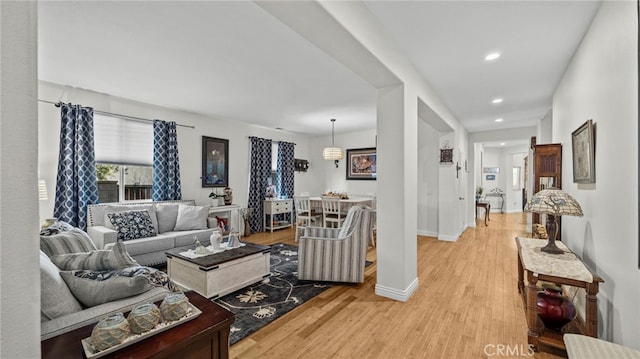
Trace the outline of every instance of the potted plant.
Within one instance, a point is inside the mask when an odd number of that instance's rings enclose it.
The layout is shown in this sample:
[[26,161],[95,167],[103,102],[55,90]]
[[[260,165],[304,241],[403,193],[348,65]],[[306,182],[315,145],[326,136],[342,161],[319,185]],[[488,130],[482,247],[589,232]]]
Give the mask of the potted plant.
[[213,207],[220,205],[221,198],[222,199],[224,199],[224,194],[220,194],[216,193],[212,188],[212,192],[209,194],[209,198],[211,198],[212,206]]
[[482,186],[478,186],[476,190],[476,195],[475,197],[477,203],[480,199],[484,191],[483,187]]

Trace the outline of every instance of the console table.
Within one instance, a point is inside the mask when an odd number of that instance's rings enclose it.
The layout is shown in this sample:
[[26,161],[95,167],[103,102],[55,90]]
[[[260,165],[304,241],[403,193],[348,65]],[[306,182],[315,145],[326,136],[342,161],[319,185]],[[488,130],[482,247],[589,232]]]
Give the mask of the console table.
[[[202,311],[198,317],[165,331],[123,348],[105,356],[102,358],[127,358],[131,359],[152,358],[162,358],[199,359],[206,358],[225,359],[229,357],[229,337],[230,327],[234,320],[234,314],[194,292],[187,292],[186,294],[192,304]],[[49,339],[41,342],[41,357],[45,359],[64,359],[85,358],[81,340],[91,336],[95,323],[89,325]]]
[[476,208],[475,213],[476,211],[476,218],[478,214],[478,208],[484,208],[485,212],[485,226],[488,226],[487,221],[490,220],[489,217],[489,215],[491,207],[490,203],[485,201],[476,201]]
[[[577,256],[566,247],[562,242],[556,241],[556,245],[563,250],[565,254],[550,254],[540,251],[540,248],[547,244],[547,240],[528,238],[516,238],[518,249],[518,291],[522,296],[525,308],[528,328],[528,342],[536,352],[540,343],[564,350],[565,345],[561,336],[566,332],[577,333],[597,338],[598,325],[597,306],[597,294],[599,290],[599,283],[604,281],[598,276],[592,274]],[[550,282],[560,285],[566,285],[585,289],[586,305],[584,323],[578,318],[563,328],[563,332],[555,331],[545,328],[537,315],[537,295],[538,289],[536,285],[539,280]],[[527,285],[525,290],[525,272]]]
[[[271,233],[275,229],[287,228],[292,226],[291,219],[292,219],[293,203],[293,199],[266,199],[264,203],[263,226],[265,231],[270,230]],[[274,216],[282,214],[289,214],[290,220],[285,223],[281,223],[279,220],[274,220]]]

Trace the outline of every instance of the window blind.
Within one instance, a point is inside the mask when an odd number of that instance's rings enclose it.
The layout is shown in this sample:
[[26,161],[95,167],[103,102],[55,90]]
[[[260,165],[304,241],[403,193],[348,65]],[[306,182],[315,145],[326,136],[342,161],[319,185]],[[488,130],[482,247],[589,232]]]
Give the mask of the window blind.
[[149,166],[153,164],[153,124],[149,123],[95,114],[94,117],[94,134],[96,162],[113,164]]

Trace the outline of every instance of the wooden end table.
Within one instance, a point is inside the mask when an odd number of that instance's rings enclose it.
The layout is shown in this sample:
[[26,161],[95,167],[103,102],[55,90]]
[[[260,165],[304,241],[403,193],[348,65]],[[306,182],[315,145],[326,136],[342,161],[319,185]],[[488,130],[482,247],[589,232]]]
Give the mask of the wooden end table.
[[[200,359],[206,358],[217,359],[225,359],[229,357],[229,337],[230,327],[234,320],[234,314],[194,292],[187,292],[186,294],[192,304],[202,311],[198,317],[165,331],[123,348],[103,357],[104,358],[138,359],[147,358],[161,358]],[[91,336],[95,323],[86,326],[41,342],[41,357],[45,359],[64,359],[85,358],[81,340]]]

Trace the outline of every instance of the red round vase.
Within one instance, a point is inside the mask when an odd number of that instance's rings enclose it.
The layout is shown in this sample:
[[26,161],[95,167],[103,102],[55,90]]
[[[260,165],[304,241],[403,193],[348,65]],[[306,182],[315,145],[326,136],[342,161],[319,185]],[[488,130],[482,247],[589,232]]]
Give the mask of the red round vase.
[[544,286],[544,290],[537,292],[537,312],[545,327],[558,330],[575,318],[577,314],[575,307],[572,302],[560,294],[560,288],[552,286],[550,287]]

